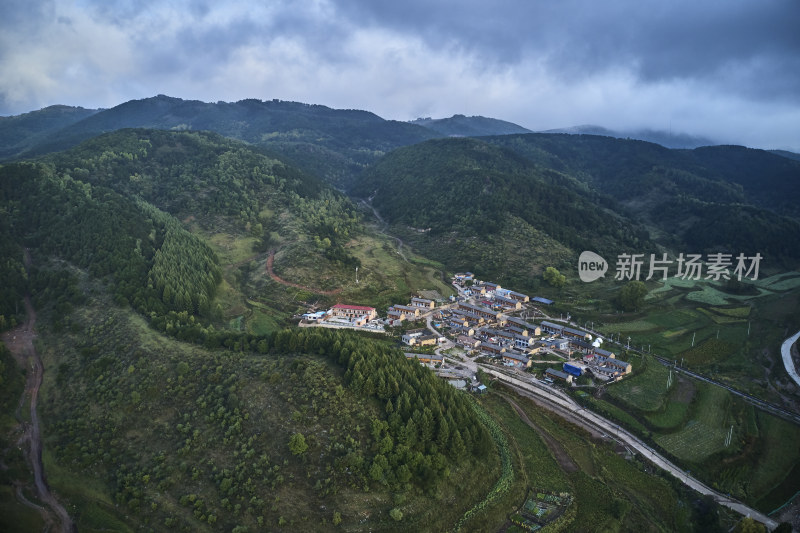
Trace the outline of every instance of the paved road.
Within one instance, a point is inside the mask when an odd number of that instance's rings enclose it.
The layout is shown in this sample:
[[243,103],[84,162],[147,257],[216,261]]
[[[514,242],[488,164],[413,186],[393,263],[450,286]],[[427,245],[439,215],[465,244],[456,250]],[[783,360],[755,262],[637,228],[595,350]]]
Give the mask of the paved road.
[[670,473],[686,485],[702,494],[711,496],[719,503],[743,515],[751,517],[756,520],[763,523],[771,530],[778,526],[776,521],[736,500],[728,497],[712,489],[675,465],[661,455],[640,439],[626,430],[591,411],[582,407],[570,398],[562,394],[558,394],[548,388],[540,387],[505,374],[490,368],[484,368],[484,371],[515,387],[533,394],[544,399],[550,403],[570,411],[577,417],[625,443],[629,447],[648,459],[657,466]]
[[799,387],[800,385],[800,377],[797,372],[791,353],[791,348],[800,337],[800,331],[783,342],[781,349],[783,362],[787,372]]

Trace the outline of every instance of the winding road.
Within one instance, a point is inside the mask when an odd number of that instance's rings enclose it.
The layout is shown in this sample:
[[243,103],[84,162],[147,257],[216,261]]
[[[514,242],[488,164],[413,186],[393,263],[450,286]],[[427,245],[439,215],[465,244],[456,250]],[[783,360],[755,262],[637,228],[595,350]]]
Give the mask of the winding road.
[[787,372],[799,387],[800,385],[800,377],[796,369],[792,356],[792,347],[800,337],[800,331],[794,335],[785,340],[781,348],[782,359]]
[[[28,370],[26,384],[21,403],[24,403],[24,397],[29,395],[30,413],[30,423],[23,422],[24,435],[20,442],[28,441],[29,445],[28,459],[33,469],[35,486],[39,499],[48,506],[56,516],[61,525],[61,531],[68,533],[78,531],[66,510],[51,493],[47,484],[42,459],[42,441],[40,425],[37,409],[38,393],[42,383],[44,368],[40,357],[34,346],[36,315],[29,296],[26,296],[24,301],[27,317],[25,324],[3,334],[3,340],[8,348],[19,362]],[[45,515],[46,522],[52,522],[52,517]]]
[[[19,404],[24,405],[26,396],[29,396],[30,414],[30,423],[22,422],[23,435],[18,444],[28,441],[29,445],[28,459],[33,469],[35,486],[39,499],[48,506],[61,526],[61,531],[68,533],[78,531],[66,510],[54,496],[47,485],[42,458],[42,442],[40,425],[37,409],[38,394],[43,380],[44,367],[40,356],[34,346],[36,314],[29,295],[23,299],[27,317],[25,323],[3,334],[1,338],[20,365],[27,369],[25,389]],[[17,493],[21,503],[35,507],[40,510],[46,523],[53,524],[53,516],[44,508],[27,501],[17,486]],[[26,248],[24,261],[26,269],[30,266],[31,260],[28,250]]]

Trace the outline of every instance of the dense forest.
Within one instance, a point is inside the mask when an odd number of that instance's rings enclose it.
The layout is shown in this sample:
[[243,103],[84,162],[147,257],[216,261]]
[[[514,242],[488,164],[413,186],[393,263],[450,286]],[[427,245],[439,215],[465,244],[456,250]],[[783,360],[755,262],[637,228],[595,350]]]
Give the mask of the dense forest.
[[[59,352],[54,385],[45,402],[45,418],[53,426],[48,438],[59,464],[72,465],[101,481],[117,505],[149,527],[182,530],[278,527],[309,531],[358,520],[360,510],[348,503],[372,492],[406,494],[412,501],[439,491],[477,466],[477,461],[493,464],[494,443],[466,397],[419,365],[410,362],[386,341],[331,330],[286,330],[219,352],[170,341],[151,342],[152,334],[134,327],[138,319],[120,309],[103,310],[96,302],[68,320],[67,331],[56,338],[46,334],[44,343]],[[370,522],[378,529],[394,528],[395,520],[385,515]],[[88,527],[98,518],[86,510],[76,518]],[[77,500],[87,497],[76,488],[63,489]],[[331,506],[321,513],[318,505]]]
[[[687,252],[760,253],[773,268],[796,265],[800,255],[800,223],[796,217],[796,203],[789,200],[798,194],[800,164],[766,152],[725,146],[687,151],[670,150],[651,143],[587,136],[529,134],[467,139],[435,140],[396,150],[373,165],[349,191],[356,196],[368,198],[394,227],[428,254],[455,269],[476,269],[500,281],[531,287],[530,281],[515,280],[505,265],[524,256],[531,261],[571,268],[580,250],[594,250],[614,257],[620,253]],[[551,253],[554,247],[550,240],[567,248],[575,255]],[[476,247],[485,250],[490,257],[478,257],[469,250]],[[741,165],[717,162],[729,155]],[[530,236],[503,243],[511,234]]]
[[473,139],[450,139],[431,141],[392,152],[369,169],[350,192],[355,195],[372,198],[373,205],[402,233],[429,255],[455,269],[479,270],[485,276],[523,288],[530,288],[533,276],[542,264],[566,265],[573,252],[588,249],[611,253],[621,249],[638,249],[644,252],[656,249],[644,230],[614,211],[623,209],[613,199],[590,190],[586,185],[558,171],[537,167],[516,153]]
[[786,261],[792,265],[800,258],[798,237],[800,230],[796,198],[800,197],[800,163],[765,151],[736,146],[715,146],[686,150],[672,150],[647,142],[586,135],[551,135],[535,134],[484,138],[489,143],[510,149],[538,166],[555,169],[567,174],[597,193],[614,197],[637,222],[657,228],[660,242],[671,247],[687,245],[699,250],[724,249],[735,252],[755,252],[756,248],[775,262]]
[[162,314],[168,310],[211,316],[216,287],[221,278],[216,256],[206,243],[188,232],[175,217],[196,216],[210,226],[227,219],[258,238],[261,251],[268,249],[277,233],[291,236],[283,226],[290,216],[296,228],[293,238],[309,241],[325,261],[348,266],[358,263],[342,247],[359,225],[359,218],[351,202],[320,182],[284,164],[212,134],[127,130],[94,139],[68,152],[57,154],[42,162],[10,164],[0,168],[0,208],[6,214],[0,244],[6,252],[1,267],[6,279],[1,313],[7,326],[21,310],[20,299],[27,289],[21,249],[27,246],[43,256],[56,256],[88,270],[95,277],[111,276],[119,302],[130,302],[139,312]]

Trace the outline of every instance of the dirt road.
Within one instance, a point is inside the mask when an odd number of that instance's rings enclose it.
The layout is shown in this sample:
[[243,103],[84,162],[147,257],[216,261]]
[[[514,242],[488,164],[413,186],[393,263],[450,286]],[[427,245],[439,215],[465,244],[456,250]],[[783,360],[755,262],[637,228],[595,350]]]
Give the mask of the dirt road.
[[[37,409],[38,394],[42,382],[44,369],[41,359],[34,346],[36,315],[29,296],[26,296],[24,302],[27,318],[25,323],[3,334],[2,339],[19,364],[27,370],[26,386],[20,403],[24,405],[26,395],[30,400],[30,423],[23,422],[23,436],[20,443],[28,441],[29,447],[28,458],[33,470],[35,486],[39,499],[48,506],[49,511],[41,507],[46,523],[53,523],[53,514],[60,525],[60,530],[66,533],[78,531],[66,510],[51,493],[47,484],[42,461],[42,443],[41,432]],[[26,267],[30,261],[29,256],[26,252]]]
[[396,253],[406,262],[410,262],[403,251],[405,244],[403,240],[398,237],[388,234],[388,223],[382,218],[378,212],[372,205],[372,196],[366,200],[360,200],[360,203],[371,210],[379,224],[378,231],[390,238],[395,240],[397,246]]
[[568,473],[577,471],[578,467],[560,443],[554,438],[531,420],[525,412],[513,399],[503,393],[499,394],[506,400],[517,413],[521,420],[532,429],[538,433],[558,463],[564,471]]

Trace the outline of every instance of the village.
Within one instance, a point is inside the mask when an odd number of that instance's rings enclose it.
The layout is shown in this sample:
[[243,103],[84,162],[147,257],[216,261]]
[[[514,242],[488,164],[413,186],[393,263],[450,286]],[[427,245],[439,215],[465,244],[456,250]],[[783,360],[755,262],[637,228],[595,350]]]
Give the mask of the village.
[[[488,281],[477,280],[471,272],[455,274],[451,282],[458,293],[447,299],[415,296],[406,304],[394,304],[389,307],[385,317],[379,317],[377,309],[367,306],[339,303],[327,310],[302,314],[300,325],[304,327],[327,327],[386,333],[399,330],[406,357],[428,366],[459,389],[481,392],[486,388],[476,380],[478,363],[494,366],[517,373],[532,373],[546,384],[576,385],[580,378],[606,384],[622,379],[632,371],[631,364],[617,358],[614,352],[603,348],[603,338],[575,327],[566,320],[549,317],[544,311],[553,301],[520,293]],[[425,326],[413,327],[419,322],[424,322]]]

